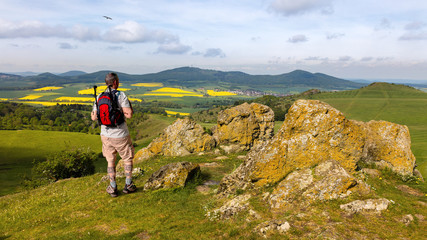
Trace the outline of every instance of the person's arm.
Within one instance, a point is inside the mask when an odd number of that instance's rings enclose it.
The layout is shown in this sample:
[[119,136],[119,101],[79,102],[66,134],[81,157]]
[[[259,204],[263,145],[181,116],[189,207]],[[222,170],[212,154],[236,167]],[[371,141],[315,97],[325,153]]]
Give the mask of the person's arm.
[[125,117],[126,118],[130,119],[132,117],[133,113],[133,108],[131,103],[127,97],[125,93],[119,92],[121,93],[119,98],[119,102],[121,100],[120,104],[122,108],[123,113]]
[[91,119],[94,121],[98,120],[97,119],[97,111],[95,110],[94,109],[91,113]]
[[133,110],[132,107],[124,107],[122,108],[124,116],[129,119],[130,118],[131,118],[133,114]]

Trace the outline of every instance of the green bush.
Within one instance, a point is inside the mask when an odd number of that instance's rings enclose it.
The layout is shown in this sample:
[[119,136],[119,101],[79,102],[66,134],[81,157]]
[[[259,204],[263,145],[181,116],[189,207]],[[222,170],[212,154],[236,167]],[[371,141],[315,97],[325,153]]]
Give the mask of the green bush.
[[56,153],[49,156],[46,161],[40,162],[35,165],[32,170],[32,178],[26,181],[25,185],[29,187],[36,187],[47,183],[56,181],[60,179],[75,177],[80,177],[93,174],[95,170],[94,162],[97,160],[98,156],[94,151],[87,149],[76,149],[74,150],[69,150]]

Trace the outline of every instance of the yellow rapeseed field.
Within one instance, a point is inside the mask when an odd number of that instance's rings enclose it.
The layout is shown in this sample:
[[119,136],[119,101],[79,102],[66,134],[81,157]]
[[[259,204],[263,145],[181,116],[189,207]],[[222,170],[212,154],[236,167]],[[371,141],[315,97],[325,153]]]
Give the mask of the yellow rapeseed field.
[[62,87],[48,86],[49,87],[44,87],[32,90],[35,91],[41,91],[56,90],[64,88]]
[[[93,95],[94,93],[94,92],[93,88],[89,88],[87,89],[86,89],[78,91],[78,94],[81,95]],[[106,90],[107,86],[101,86],[97,88],[97,94],[98,94]],[[125,88],[118,88],[118,91],[128,91],[131,89]]]
[[196,97],[203,97],[203,95],[199,94],[185,94],[169,93],[147,93],[143,95],[146,96],[161,96],[178,97],[193,96]]
[[6,98],[0,98],[0,101],[8,101],[8,99]]
[[166,87],[155,90],[154,90],[148,93],[144,94],[146,96],[160,96],[179,97],[191,96],[198,97],[203,97],[203,95],[202,94],[198,94],[190,91],[186,91],[178,88],[177,88]]
[[130,85],[132,86],[147,87],[163,87],[163,84],[161,83],[137,83],[135,84]]
[[133,98],[129,97],[128,99],[133,102],[142,102],[142,100],[137,98]]
[[26,96],[18,99],[23,100],[32,100],[37,99],[43,96],[39,95],[28,95]]
[[178,114],[182,116],[187,116],[191,114],[189,113],[185,113],[173,111],[165,110],[165,112],[169,115],[174,115]]
[[237,95],[237,94],[229,92],[223,91],[217,92],[213,90],[207,90],[207,94],[211,96],[230,96]]
[[29,101],[24,103],[29,104],[37,104],[45,106],[54,106],[58,104],[61,105],[77,104],[82,105],[90,105],[91,103],[74,102],[73,103],[67,102],[56,102],[34,101]]
[[63,96],[65,97],[60,97],[55,99],[56,101],[60,101],[77,102],[93,102],[94,100],[94,98],[92,97],[69,97]]
[[195,94],[194,92],[188,91],[183,90],[178,88],[164,87],[165,88],[156,89],[158,90],[153,90],[152,92],[169,93],[175,93],[188,94],[186,93],[191,94]]

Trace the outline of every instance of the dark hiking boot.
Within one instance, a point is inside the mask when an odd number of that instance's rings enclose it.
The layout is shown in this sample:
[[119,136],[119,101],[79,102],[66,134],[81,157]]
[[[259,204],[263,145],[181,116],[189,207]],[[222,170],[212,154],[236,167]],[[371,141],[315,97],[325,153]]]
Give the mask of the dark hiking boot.
[[124,194],[125,192],[126,194],[135,192],[137,189],[137,188],[131,181],[131,184],[127,185],[126,183],[125,186],[123,190]]
[[111,197],[117,197],[118,195],[117,188],[114,188],[110,185],[109,185],[106,190],[107,192],[108,193],[109,193]]

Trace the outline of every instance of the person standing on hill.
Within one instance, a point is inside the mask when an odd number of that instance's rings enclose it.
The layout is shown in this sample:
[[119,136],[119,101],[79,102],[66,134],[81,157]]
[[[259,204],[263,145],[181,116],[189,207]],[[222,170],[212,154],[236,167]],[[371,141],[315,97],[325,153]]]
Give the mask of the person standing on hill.
[[102,122],[101,127],[102,152],[108,163],[107,171],[110,179],[110,183],[106,190],[112,197],[117,197],[116,170],[116,155],[119,154],[123,161],[126,178],[126,182],[123,191],[125,193],[131,193],[136,191],[136,187],[132,181],[132,173],[134,153],[134,149],[125,119],[131,118],[133,114],[133,109],[129,100],[124,92],[117,91],[119,84],[119,79],[117,73],[108,73],[105,78],[105,82],[108,87],[104,92],[110,92],[115,95],[114,99],[116,100],[118,110],[124,117],[122,115],[122,121],[117,124],[117,126],[104,125],[104,122],[98,120],[101,111],[98,104],[100,101],[100,96],[105,95],[102,93],[98,95],[94,104],[91,114],[91,120]]

